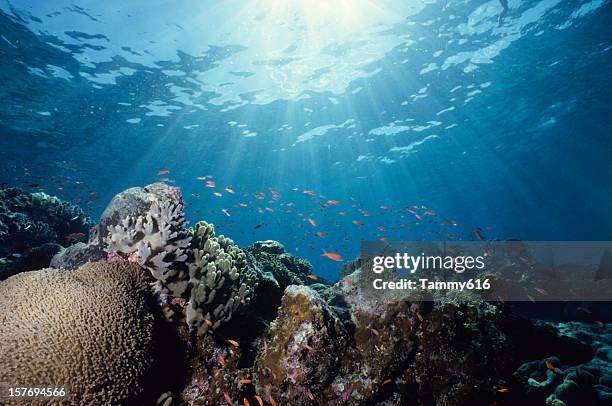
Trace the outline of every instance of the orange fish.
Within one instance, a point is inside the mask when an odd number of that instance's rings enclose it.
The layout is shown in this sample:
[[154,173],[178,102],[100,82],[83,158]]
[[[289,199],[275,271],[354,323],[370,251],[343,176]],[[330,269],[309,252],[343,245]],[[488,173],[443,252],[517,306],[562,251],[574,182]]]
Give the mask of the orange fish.
[[316,232],[316,235],[321,238],[324,238],[325,237],[325,233],[321,231],[317,231],[319,232]]
[[257,401],[259,405],[260,406],[264,406],[264,404],[263,400],[260,396],[256,395],[254,395],[254,396]]
[[332,205],[337,206],[341,204],[342,203],[338,200],[328,200],[327,203],[328,205]]
[[317,224],[312,218],[308,218],[308,222],[314,227],[318,226],[317,225]]
[[549,360],[545,360],[545,362],[547,369],[552,371],[553,373],[558,374],[559,374],[559,372],[558,370]]
[[207,181],[206,183],[206,187],[212,188],[216,187],[216,183],[213,181]]
[[339,262],[343,260],[343,258],[340,254],[333,252],[327,252],[323,251],[325,252],[321,255],[333,260]]
[[243,401],[244,406],[250,406],[250,404],[248,400],[249,399],[244,398]]
[[352,223],[359,226],[361,226],[364,224],[361,221],[357,220],[353,220]]
[[473,229],[473,234],[480,240],[486,240],[479,229],[475,229],[474,231]]
[[220,355],[219,358],[219,363],[222,365],[220,366],[225,366],[225,360],[223,355]]
[[307,278],[311,279],[312,280],[316,280],[318,279],[317,275],[313,274],[309,274],[308,276],[307,274]]
[[166,175],[170,173],[170,171],[168,170],[160,170],[157,172],[157,176]]
[[508,393],[510,390],[508,388],[502,387],[497,390],[500,393],[505,394],[503,393]]
[[231,187],[226,187],[225,190],[226,191],[229,193],[234,194],[235,194],[235,190]]
[[224,398],[228,405],[233,405],[232,399],[231,398],[227,392],[223,392]]
[[304,190],[303,193],[305,194],[312,195],[312,196],[316,195],[316,192],[309,190]]
[[391,384],[394,381],[391,379],[385,379],[387,380],[383,381],[383,385]]
[[240,381],[239,379],[239,384],[244,385],[251,384],[252,382],[252,380],[250,379],[241,379]]
[[235,347],[239,347],[239,343],[236,340],[230,339],[225,340],[230,344]]

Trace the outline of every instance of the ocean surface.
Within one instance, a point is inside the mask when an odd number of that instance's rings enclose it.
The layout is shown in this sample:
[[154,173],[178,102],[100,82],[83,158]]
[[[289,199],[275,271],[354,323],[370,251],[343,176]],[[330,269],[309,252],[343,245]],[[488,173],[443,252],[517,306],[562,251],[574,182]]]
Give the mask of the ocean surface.
[[567,240],[612,240],[612,2],[603,0],[375,1],[358,0],[92,1],[0,1],[0,182],[30,191],[43,191],[79,205],[96,219],[111,198],[125,188],[163,181],[182,187],[190,222],[205,219],[243,246],[262,239],[278,239],[291,252],[312,262],[318,275],[336,280],[343,263],[321,255],[332,251],[348,261],[358,255],[360,240],[481,239]]

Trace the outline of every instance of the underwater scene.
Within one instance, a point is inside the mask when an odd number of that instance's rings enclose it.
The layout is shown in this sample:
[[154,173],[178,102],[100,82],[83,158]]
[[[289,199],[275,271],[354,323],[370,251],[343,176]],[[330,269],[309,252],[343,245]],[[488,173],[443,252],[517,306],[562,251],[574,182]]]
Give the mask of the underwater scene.
[[103,405],[612,405],[612,2],[608,0],[199,0],[170,1],[0,0],[0,404]]

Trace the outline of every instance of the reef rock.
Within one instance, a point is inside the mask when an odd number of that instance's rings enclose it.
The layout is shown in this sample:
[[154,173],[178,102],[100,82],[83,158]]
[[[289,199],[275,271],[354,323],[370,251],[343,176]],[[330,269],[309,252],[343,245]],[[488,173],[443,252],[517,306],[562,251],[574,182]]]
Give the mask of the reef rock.
[[79,208],[56,198],[43,193],[28,193],[16,188],[0,188],[0,280],[20,272],[37,269],[48,266],[51,259],[63,246],[67,246],[80,239],[84,239],[89,230],[94,224],[84,212]]
[[75,271],[52,269],[22,273],[0,283],[0,320],[3,327],[0,332],[0,382],[16,382],[22,386],[46,384],[67,384],[68,400],[71,404],[121,404],[151,401],[151,375],[155,357],[155,323],[150,307],[151,295],[145,280],[145,274],[138,266],[121,261],[90,263]]
[[578,340],[596,349],[593,358],[589,361],[578,363],[568,364],[558,357],[552,356],[539,360],[527,362],[519,367],[515,374],[517,381],[523,386],[523,390],[530,402],[556,406],[588,405],[601,406],[612,404],[612,337],[609,326],[574,322],[557,324],[559,334],[573,340]]
[[347,342],[347,334],[341,322],[314,290],[307,286],[288,286],[283,296],[278,317],[271,326],[264,351],[258,356],[255,368],[257,372],[257,390],[268,398],[272,397],[283,404],[300,404],[306,399],[312,398],[329,384],[339,369],[341,356]]
[[282,292],[288,285],[296,285],[311,284],[315,282],[307,277],[312,274],[312,266],[308,261],[295,257],[286,251],[283,245],[276,241],[272,240],[267,240],[263,241],[257,241],[245,249],[250,252],[258,262],[263,271],[271,273],[278,283]]

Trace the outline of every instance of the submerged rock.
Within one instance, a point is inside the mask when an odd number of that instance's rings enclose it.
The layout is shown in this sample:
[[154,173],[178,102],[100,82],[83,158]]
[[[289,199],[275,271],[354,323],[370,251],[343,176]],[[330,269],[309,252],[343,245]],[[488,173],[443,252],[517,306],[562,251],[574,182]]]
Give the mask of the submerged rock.
[[256,389],[268,398],[272,397],[284,404],[297,404],[307,399],[312,398],[328,385],[338,372],[341,356],[347,343],[347,334],[341,322],[316,292],[308,287],[291,285],[287,288],[283,296],[278,317],[273,323],[267,335],[267,343],[257,359],[255,369],[257,373]]
[[48,266],[51,259],[63,246],[67,246],[81,239],[85,239],[89,230],[94,224],[84,212],[79,208],[56,198],[43,193],[28,193],[16,188],[0,188],[0,280],[20,272],[33,270]]

